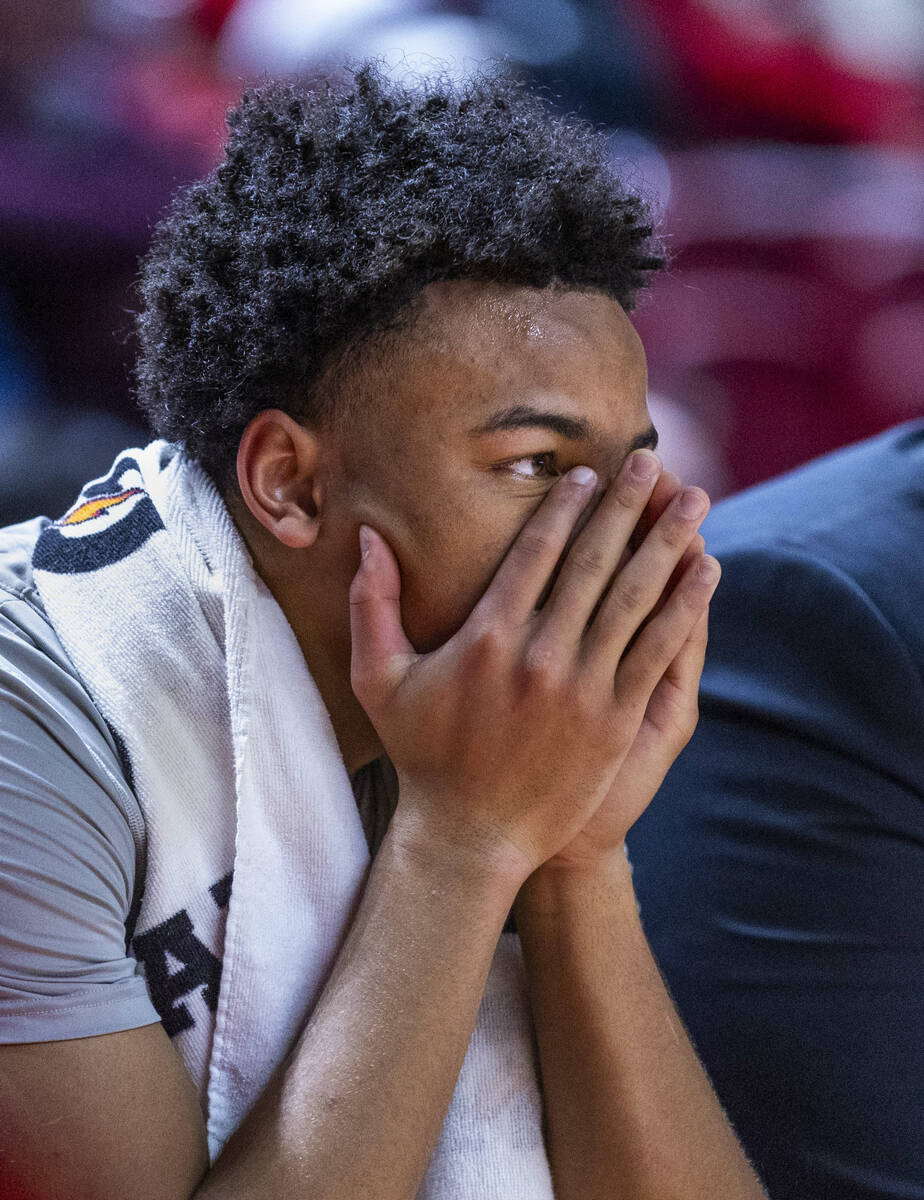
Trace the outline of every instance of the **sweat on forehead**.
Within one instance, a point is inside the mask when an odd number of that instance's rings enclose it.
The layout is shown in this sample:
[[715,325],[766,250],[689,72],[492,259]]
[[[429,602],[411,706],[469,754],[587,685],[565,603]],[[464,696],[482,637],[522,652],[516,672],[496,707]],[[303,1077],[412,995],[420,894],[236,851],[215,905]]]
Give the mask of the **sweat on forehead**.
[[572,340],[577,336],[592,337],[609,318],[614,321],[623,311],[616,301],[600,292],[572,289],[557,283],[541,289],[490,281],[456,280],[431,284],[422,291],[414,308],[414,328],[437,348],[441,341],[455,345],[467,335],[475,334],[481,339],[527,343],[533,340]]
[[528,373],[540,381],[558,376],[564,359],[583,375],[596,370],[645,383],[645,357],[639,337],[619,303],[601,292],[571,289],[560,285],[537,289],[489,281],[461,280],[433,284],[422,290],[402,324],[370,348],[367,363],[381,381],[384,371],[393,383],[406,373],[429,369],[466,371],[474,379],[487,373],[512,380]]

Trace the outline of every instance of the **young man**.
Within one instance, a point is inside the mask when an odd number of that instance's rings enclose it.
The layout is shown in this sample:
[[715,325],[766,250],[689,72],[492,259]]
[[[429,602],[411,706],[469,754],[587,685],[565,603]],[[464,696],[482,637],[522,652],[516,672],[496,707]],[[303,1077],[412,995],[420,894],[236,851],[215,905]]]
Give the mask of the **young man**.
[[34,1197],[552,1197],[759,1197],[763,1195],[675,1013],[641,931],[623,840],[693,729],[709,599],[719,572],[697,532],[708,498],[661,471],[645,401],[645,356],[625,314],[655,259],[640,205],[612,181],[601,142],[585,127],[553,119],[515,86],[484,79],[463,92],[398,88],[364,68],[351,86],[312,93],[274,85],[247,95],[233,115],[225,165],[180,196],[144,267],[139,393],[161,441],[123,454],[58,523],[42,518],[6,531],[2,764],[5,832],[0,1087],[3,1188]]

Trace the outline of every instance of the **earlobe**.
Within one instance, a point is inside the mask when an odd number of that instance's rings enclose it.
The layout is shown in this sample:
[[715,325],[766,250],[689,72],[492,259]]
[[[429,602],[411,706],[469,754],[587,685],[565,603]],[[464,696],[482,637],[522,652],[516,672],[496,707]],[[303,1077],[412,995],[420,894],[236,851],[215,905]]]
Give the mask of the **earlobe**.
[[288,512],[282,519],[270,524],[263,522],[281,543],[293,549],[303,549],[313,544],[317,536],[317,521],[309,519],[301,509],[292,512]]
[[271,409],[260,412],[247,426],[239,444],[237,459],[238,484],[244,504],[256,520],[284,545],[297,549],[309,547],[317,538],[320,515],[321,491],[319,475],[320,445],[317,436],[281,410]]

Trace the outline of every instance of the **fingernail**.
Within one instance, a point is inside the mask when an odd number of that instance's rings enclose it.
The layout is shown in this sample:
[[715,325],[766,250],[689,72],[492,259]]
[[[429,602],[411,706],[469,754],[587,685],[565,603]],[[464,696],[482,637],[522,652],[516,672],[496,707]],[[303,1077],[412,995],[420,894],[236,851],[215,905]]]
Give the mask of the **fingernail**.
[[684,491],[681,496],[679,502],[679,511],[685,517],[690,518],[694,518],[700,515],[705,509],[705,504],[701,494],[694,491]]
[[372,548],[372,538],[369,530],[366,526],[361,524],[359,528],[359,537],[361,553],[361,558],[364,559]]
[[717,560],[709,557],[704,557],[700,562],[697,568],[697,573],[700,579],[705,583],[711,583],[718,579],[720,574],[720,566]]
[[632,453],[629,462],[629,472],[632,478],[639,482],[645,482],[654,477],[660,467],[660,461],[653,453],[642,451]]
[[591,468],[584,466],[579,466],[569,472],[569,477],[575,482],[581,485],[589,485],[595,482],[597,477],[595,472]]

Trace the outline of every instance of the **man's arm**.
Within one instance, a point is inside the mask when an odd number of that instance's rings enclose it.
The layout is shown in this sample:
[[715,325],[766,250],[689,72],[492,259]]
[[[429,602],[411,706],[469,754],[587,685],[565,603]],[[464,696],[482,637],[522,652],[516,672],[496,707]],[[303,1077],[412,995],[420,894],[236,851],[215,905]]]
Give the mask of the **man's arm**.
[[539,869],[523,886],[516,904],[517,926],[522,943],[539,1046],[546,1119],[546,1140],[558,1200],[716,1200],[762,1200],[765,1196],[730,1127],[667,992],[641,927],[628,861],[622,852],[581,873]]
[[184,1200],[193,1195],[204,1200],[292,1197],[393,1200],[414,1197],[439,1133],[469,1041],[497,940],[521,881],[497,863],[434,852],[403,842],[397,816],[374,862],[358,912],[330,980],[295,1049],[208,1174],[203,1120],[186,1070],[160,1025],[75,1041],[0,1047],[0,1195],[31,1200]]

